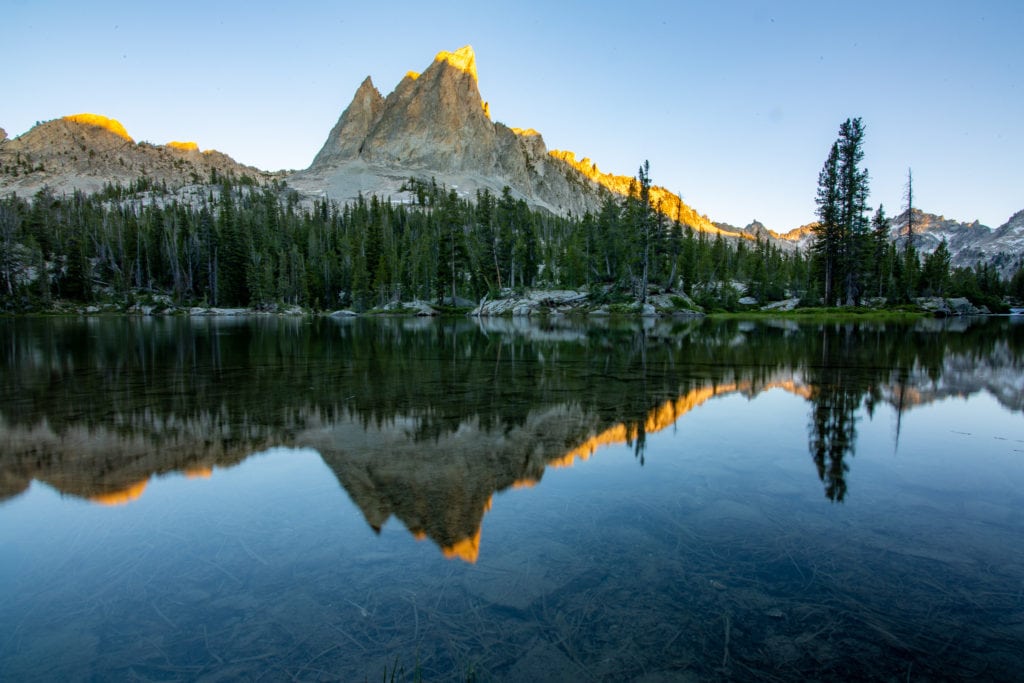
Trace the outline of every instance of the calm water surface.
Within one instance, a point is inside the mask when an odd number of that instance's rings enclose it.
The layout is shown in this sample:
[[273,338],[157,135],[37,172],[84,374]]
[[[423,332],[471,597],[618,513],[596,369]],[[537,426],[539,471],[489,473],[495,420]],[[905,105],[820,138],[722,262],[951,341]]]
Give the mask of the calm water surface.
[[599,324],[397,320],[217,319],[0,319],[0,680],[414,680],[1014,680],[1024,666],[1024,326],[1007,319],[876,326],[681,322]]

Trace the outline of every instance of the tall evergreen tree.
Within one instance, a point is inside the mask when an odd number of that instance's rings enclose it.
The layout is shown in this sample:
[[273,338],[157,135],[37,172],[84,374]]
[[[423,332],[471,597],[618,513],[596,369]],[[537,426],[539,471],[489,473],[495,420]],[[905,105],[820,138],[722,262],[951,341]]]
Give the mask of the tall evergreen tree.
[[638,199],[635,216],[636,222],[635,230],[640,243],[641,249],[640,302],[646,304],[649,278],[652,234],[654,219],[654,213],[651,203],[650,196],[651,182],[649,172],[649,161],[645,160],[643,164],[639,169],[637,177]]
[[820,277],[825,305],[832,305],[834,296],[841,242],[839,174],[839,143],[834,141],[822,169],[819,173],[816,199],[818,222],[814,228],[815,240],[812,248],[816,256],[817,267],[820,271]]
[[908,166],[907,173],[907,181],[905,187],[904,198],[906,202],[907,226],[906,248],[909,250],[914,248],[914,238],[913,191],[913,185],[912,170]]
[[875,296],[880,297],[884,296],[888,290],[888,281],[891,276],[891,265],[888,258],[889,236],[891,229],[891,222],[885,213],[884,207],[880,204],[872,220],[872,245],[870,251],[870,260],[868,267],[871,274],[871,285],[870,290]]
[[840,139],[839,189],[842,201],[841,208],[842,251],[845,303],[850,306],[859,303],[863,292],[863,278],[864,256],[867,245],[868,229],[868,220],[866,216],[866,204],[868,193],[868,171],[860,167],[864,155],[863,148],[864,128],[860,117],[844,121],[840,128]]
[[868,191],[868,171],[860,167],[863,157],[864,127],[860,118],[847,119],[840,127],[839,137],[830,150],[828,157],[819,175],[817,197],[819,223],[815,230],[816,238],[815,250],[819,259],[825,302],[830,305],[837,300],[849,305],[858,303],[863,293],[863,272],[868,233],[868,221],[865,214]]
[[943,239],[935,250],[926,256],[921,271],[921,279],[919,288],[923,296],[945,296],[949,277],[949,270],[951,262],[951,256],[945,239]]

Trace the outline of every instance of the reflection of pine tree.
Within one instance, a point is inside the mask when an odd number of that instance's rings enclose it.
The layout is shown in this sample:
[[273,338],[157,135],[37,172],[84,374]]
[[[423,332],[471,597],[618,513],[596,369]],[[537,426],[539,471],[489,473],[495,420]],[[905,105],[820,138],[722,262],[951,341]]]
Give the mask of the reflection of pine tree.
[[860,404],[861,394],[854,390],[844,389],[843,370],[837,368],[835,374],[817,386],[813,398],[814,405],[809,446],[819,477],[825,486],[825,494],[831,501],[842,502],[846,493],[845,475],[850,469],[845,457],[853,455],[856,436],[856,418],[854,413]]
[[846,456],[853,457],[856,438],[856,412],[871,387],[864,374],[851,369],[850,356],[851,348],[863,344],[863,339],[855,343],[856,330],[850,326],[823,326],[820,336],[820,364],[812,368],[808,379],[813,389],[811,398],[813,405],[810,429],[809,448],[819,476],[825,487],[825,494],[831,501],[842,502],[847,490],[845,476],[849,469]]

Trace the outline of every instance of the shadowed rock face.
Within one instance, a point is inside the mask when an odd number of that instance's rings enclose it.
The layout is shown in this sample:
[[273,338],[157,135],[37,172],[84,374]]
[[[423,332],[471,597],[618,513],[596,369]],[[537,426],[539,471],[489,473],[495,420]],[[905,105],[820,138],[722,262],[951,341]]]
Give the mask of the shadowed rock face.
[[324,145],[313,161],[311,168],[329,168],[332,164],[357,158],[363,142],[379,119],[385,101],[369,76],[359,86],[350,105],[346,108],[336,124],[332,129]]

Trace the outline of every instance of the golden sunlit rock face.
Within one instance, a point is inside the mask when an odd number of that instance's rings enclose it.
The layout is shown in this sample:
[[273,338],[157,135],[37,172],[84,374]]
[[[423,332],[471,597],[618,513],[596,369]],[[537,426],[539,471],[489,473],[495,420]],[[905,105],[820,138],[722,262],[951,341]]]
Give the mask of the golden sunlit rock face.
[[213,467],[197,467],[195,468],[186,469],[184,472],[185,477],[189,479],[207,479],[211,477],[213,472]]
[[171,141],[165,144],[167,147],[183,151],[199,151],[199,148],[196,142],[188,141],[183,142],[181,141]]
[[531,137],[540,136],[539,132],[532,128],[523,129],[517,127],[513,127],[509,129],[517,135],[523,137]]
[[89,113],[82,113],[63,117],[63,120],[98,127],[106,130],[115,134],[129,142],[134,142],[127,132],[123,125],[119,121],[101,115]]
[[453,52],[442,51],[437,54],[434,61],[437,62],[446,62],[453,67],[472,76],[474,80],[478,80],[475,58],[475,54],[471,45],[467,45]]
[[[653,185],[650,189],[650,201],[652,206],[670,220],[677,220],[682,224],[691,226],[694,230],[736,238],[751,238],[747,234],[723,230],[714,225],[711,220],[695,211],[681,200],[678,195],[662,187]],[[549,155],[567,164],[601,186],[618,195],[628,196],[635,178],[628,176],[620,176],[602,172],[590,158],[577,159],[572,151],[558,150],[550,150]]]
[[148,479],[137,482],[126,489],[92,496],[88,499],[95,503],[106,506],[112,506],[123,505],[138,499],[142,495],[148,484]]
[[475,564],[478,559],[479,555],[481,532],[482,528],[478,528],[474,535],[461,540],[449,546],[442,547],[443,556],[449,559],[458,559],[471,564]]

